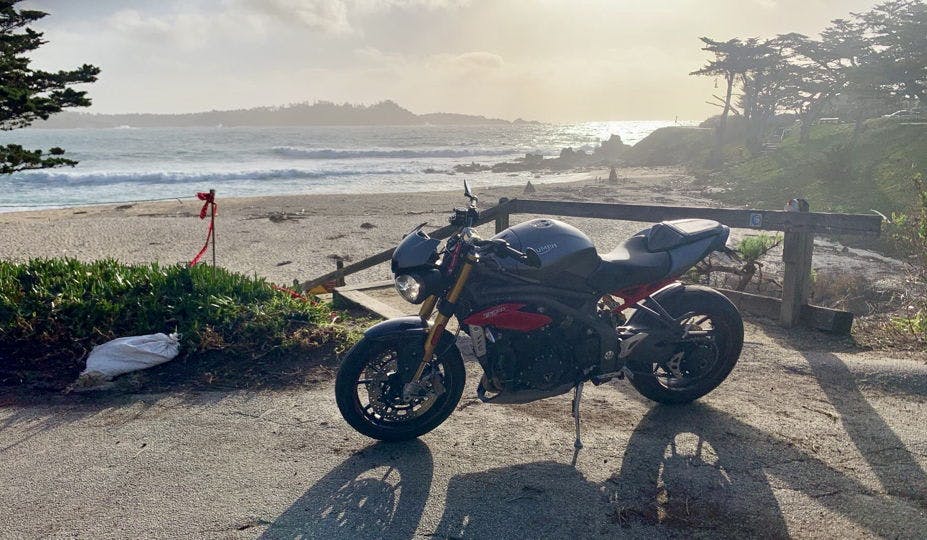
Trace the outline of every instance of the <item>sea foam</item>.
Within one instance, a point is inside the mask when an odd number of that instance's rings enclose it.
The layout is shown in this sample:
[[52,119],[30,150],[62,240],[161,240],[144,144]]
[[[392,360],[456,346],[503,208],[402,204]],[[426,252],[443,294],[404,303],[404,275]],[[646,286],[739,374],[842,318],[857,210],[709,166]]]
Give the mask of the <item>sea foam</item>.
[[514,149],[464,149],[450,148],[428,149],[374,149],[352,150],[316,149],[288,146],[279,146],[272,149],[275,154],[291,158],[320,159],[396,158],[450,158],[488,156],[524,155],[525,151]]
[[166,184],[189,183],[208,181],[244,181],[290,179],[306,179],[348,177],[367,175],[404,174],[410,172],[405,170],[306,170],[289,168],[285,169],[254,170],[246,171],[213,171],[191,172],[160,171],[152,172],[116,172],[26,171],[15,174],[12,179],[18,183],[34,185],[38,184],[76,186],[127,184]]

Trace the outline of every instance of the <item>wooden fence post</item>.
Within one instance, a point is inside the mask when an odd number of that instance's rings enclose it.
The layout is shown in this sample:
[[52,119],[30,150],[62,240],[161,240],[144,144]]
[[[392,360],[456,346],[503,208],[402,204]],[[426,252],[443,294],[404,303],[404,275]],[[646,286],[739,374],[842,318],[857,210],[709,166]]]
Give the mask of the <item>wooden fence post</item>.
[[[495,218],[495,233],[497,234],[510,227],[509,220],[510,214],[507,212],[501,213]],[[499,199],[499,207],[503,207],[509,202],[508,198],[503,197]]]
[[[496,234],[498,234],[505,230],[509,228],[509,214],[507,211],[496,216]],[[499,201],[499,208],[505,208],[509,201],[508,197],[502,197]]]
[[336,280],[336,286],[345,286],[346,284],[343,271],[344,269],[344,261],[339,257],[336,261],[336,269],[338,273]]
[[[787,328],[793,327],[798,322],[803,306],[807,304],[810,294],[814,234],[810,232],[785,232],[784,237],[782,258],[784,265],[781,306],[780,311],[780,324]],[[810,212],[809,203],[803,199],[792,199],[786,207],[785,211]]]

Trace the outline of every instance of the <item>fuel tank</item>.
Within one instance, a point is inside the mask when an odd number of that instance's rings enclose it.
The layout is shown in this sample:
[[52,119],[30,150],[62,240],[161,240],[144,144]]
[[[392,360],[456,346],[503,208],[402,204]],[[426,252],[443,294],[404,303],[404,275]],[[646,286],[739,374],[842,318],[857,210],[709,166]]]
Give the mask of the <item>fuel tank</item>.
[[590,238],[577,228],[563,222],[552,219],[535,219],[512,226],[493,237],[504,239],[514,248],[522,252],[531,247],[537,252],[542,264],[538,269],[518,262],[511,258],[499,258],[499,264],[505,269],[523,276],[543,281],[564,280],[560,285],[571,288],[574,278],[577,286],[596,269],[600,261],[594,245]]

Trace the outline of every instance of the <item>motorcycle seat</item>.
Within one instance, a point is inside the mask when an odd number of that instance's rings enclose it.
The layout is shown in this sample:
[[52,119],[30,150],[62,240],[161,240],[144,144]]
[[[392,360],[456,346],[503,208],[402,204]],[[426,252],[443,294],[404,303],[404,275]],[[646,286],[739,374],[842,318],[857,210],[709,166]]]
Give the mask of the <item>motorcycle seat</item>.
[[648,236],[642,233],[632,237],[610,252],[600,255],[601,262],[588,279],[589,284],[597,290],[613,292],[633,286],[658,281],[669,273],[671,266],[671,256],[665,251],[653,252],[648,249]]
[[[631,287],[660,281],[691,266],[707,254],[706,250],[718,242],[722,247],[727,238],[728,229],[716,221],[701,219],[683,219],[658,223],[638,233],[610,252],[600,256],[600,263],[588,278],[588,282],[595,290],[614,292]],[[686,247],[716,236],[716,241],[700,246]]]
[[693,243],[713,235],[722,235],[725,230],[724,226],[714,220],[700,219],[682,219],[662,222],[654,225],[649,229],[645,231],[647,250],[651,252],[664,252],[683,245]]

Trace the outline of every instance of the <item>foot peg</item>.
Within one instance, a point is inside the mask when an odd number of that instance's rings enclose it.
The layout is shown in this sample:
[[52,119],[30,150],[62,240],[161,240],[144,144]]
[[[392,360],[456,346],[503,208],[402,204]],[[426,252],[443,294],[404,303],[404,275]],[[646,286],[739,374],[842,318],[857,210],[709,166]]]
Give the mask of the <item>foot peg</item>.
[[572,415],[574,419],[575,429],[574,454],[571,465],[575,466],[578,456],[579,450],[583,448],[581,440],[580,411],[580,402],[582,397],[583,383],[581,382],[576,385],[572,404]]

